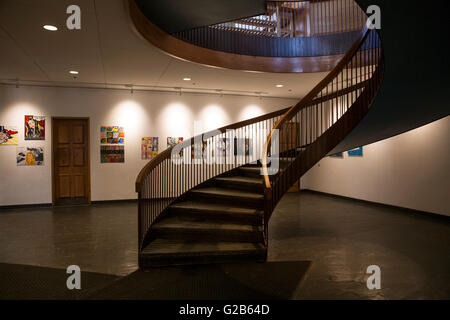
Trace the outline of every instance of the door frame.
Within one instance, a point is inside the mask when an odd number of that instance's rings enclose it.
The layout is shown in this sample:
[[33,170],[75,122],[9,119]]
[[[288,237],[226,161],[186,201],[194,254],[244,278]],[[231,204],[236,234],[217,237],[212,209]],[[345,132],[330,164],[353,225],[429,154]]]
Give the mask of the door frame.
[[91,170],[90,147],[90,117],[52,117],[52,125],[51,129],[52,134],[51,137],[51,154],[52,162],[51,160],[52,172],[52,179],[51,177],[52,183],[52,206],[55,206],[56,200],[56,185],[54,180],[56,176],[55,169],[55,156],[56,158],[55,149],[55,130],[54,132],[55,126],[55,120],[87,120],[87,168],[88,178],[87,176],[88,182],[88,203],[91,204]]

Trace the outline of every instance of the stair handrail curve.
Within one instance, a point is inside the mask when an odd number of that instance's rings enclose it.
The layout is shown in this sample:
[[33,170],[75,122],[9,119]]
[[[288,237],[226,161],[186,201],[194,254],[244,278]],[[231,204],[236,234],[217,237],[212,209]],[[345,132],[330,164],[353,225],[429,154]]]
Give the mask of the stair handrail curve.
[[[265,198],[264,221],[265,237],[268,238],[268,223],[275,206],[288,189],[294,183],[308,170],[331,151],[363,118],[372,104],[381,85],[384,72],[384,55],[381,45],[381,41],[375,29],[370,27],[370,21],[368,20],[359,37],[331,72],[303,98],[286,112],[274,126],[267,137],[262,154],[262,171],[264,178],[264,194]],[[276,135],[279,140],[279,146],[276,157],[287,159],[288,165],[275,176],[269,167],[270,149]],[[307,116],[313,119],[305,125],[306,137],[301,136],[303,121]],[[337,99],[347,99],[347,104],[339,104]],[[299,145],[307,145],[302,150],[296,150]],[[330,106],[324,111],[324,105],[327,101]],[[327,92],[331,84],[332,93]],[[292,130],[292,126],[294,130],[294,139],[292,139]],[[356,86],[354,82],[354,74],[356,74]],[[346,95],[341,95],[343,90]],[[318,106],[314,111],[313,106]],[[319,101],[316,105],[313,101]]]

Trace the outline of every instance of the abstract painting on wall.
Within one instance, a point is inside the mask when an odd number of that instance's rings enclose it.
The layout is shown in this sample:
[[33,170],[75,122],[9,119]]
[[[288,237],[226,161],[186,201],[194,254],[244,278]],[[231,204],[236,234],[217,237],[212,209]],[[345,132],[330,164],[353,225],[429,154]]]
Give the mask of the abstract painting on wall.
[[17,128],[15,127],[4,126],[0,126],[0,145],[18,145],[18,141],[19,139],[18,135],[19,133]]
[[348,151],[348,156],[351,156],[355,157],[353,156],[362,157],[363,155],[363,147],[361,147]]
[[41,147],[29,148],[31,147],[17,147],[16,150],[16,158],[17,166],[43,166],[44,164],[44,149]]
[[335,154],[329,156],[329,157],[338,158],[343,158],[343,154],[344,153],[340,152]]
[[101,146],[101,163],[124,163],[125,159],[124,146]]
[[144,137],[142,138],[141,147],[141,159],[143,160],[147,160],[155,158],[158,153],[159,149],[159,137]]
[[124,129],[123,127],[115,126],[102,126],[100,130],[100,138],[101,144],[124,144],[125,142],[125,138]]
[[25,140],[45,140],[45,117],[36,116],[30,115],[26,115],[25,118]]
[[[174,146],[182,142],[183,142],[183,137],[167,137],[167,148]],[[183,150],[179,152],[180,157],[183,157]]]

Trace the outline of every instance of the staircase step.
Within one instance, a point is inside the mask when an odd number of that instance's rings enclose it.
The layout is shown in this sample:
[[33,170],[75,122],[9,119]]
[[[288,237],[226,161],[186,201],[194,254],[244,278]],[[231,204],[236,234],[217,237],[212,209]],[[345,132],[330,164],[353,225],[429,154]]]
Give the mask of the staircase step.
[[190,192],[190,196],[196,199],[200,199],[219,202],[220,203],[229,203],[235,206],[249,206],[259,208],[259,209],[263,208],[264,202],[264,196],[260,193],[231,189],[227,188],[213,187],[207,187],[203,188],[195,189]]
[[247,224],[237,224],[212,221],[194,221],[177,216],[168,216],[153,225],[150,231],[155,238],[174,239],[180,239],[196,241],[203,241],[207,240],[212,241],[223,241],[234,242],[238,241],[247,242],[263,242],[263,234],[261,226],[255,226]]
[[238,169],[239,171],[243,176],[256,178],[260,178],[264,177],[261,175],[261,167],[257,167],[251,166],[253,167],[241,167]]
[[149,244],[140,254],[141,266],[146,267],[155,267],[171,265],[199,264],[214,263],[221,263],[230,262],[238,260],[259,260],[263,261],[266,259],[267,251],[263,244],[259,243],[225,242],[205,242],[165,239],[156,239]]
[[242,190],[253,191],[257,191],[262,194],[263,190],[263,176],[256,177],[240,176],[227,176],[225,177],[218,177],[214,179],[217,185],[221,187],[225,187]]
[[176,203],[170,206],[170,213],[193,219],[216,220],[226,221],[232,223],[245,223],[255,225],[262,224],[263,211],[254,208],[234,207],[227,205],[217,203],[194,201],[183,201],[185,202]]

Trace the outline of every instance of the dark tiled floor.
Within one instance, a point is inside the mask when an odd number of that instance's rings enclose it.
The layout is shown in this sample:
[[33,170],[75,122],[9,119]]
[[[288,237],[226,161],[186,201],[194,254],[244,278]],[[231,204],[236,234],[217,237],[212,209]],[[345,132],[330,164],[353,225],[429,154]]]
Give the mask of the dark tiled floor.
[[103,205],[83,206],[71,208],[55,208],[0,210],[0,262],[5,263],[32,265],[45,267],[64,268],[72,264],[80,266],[82,271],[94,272],[117,275],[125,275],[137,270],[137,205],[133,203],[120,203],[111,205]]
[[[410,214],[401,210],[371,205],[309,193],[286,194],[273,215],[270,226],[269,261],[313,261],[303,281],[297,287],[292,297],[299,299],[399,299],[450,298],[450,223],[430,218]],[[118,275],[128,275],[137,269],[137,205],[132,203],[98,205],[87,207],[49,209],[21,209],[0,211],[0,263],[9,263],[61,268],[76,263],[84,271]],[[369,291],[366,286],[366,267],[373,264],[380,265],[382,290]]]

